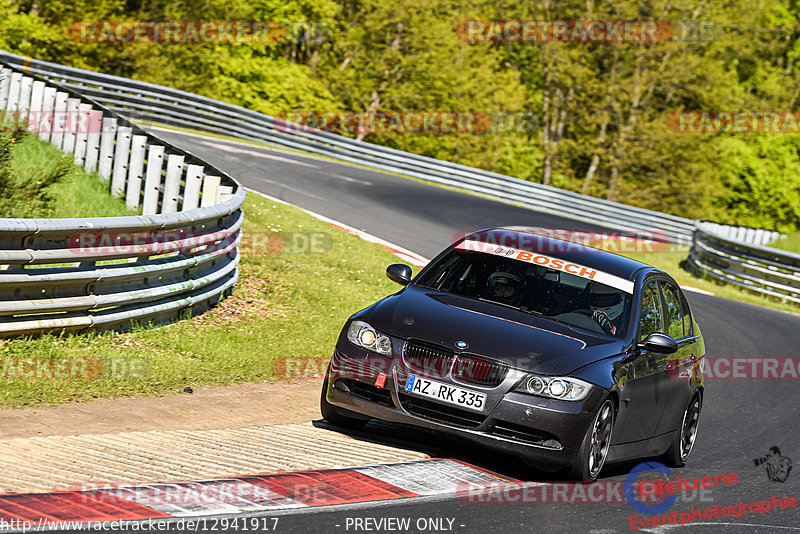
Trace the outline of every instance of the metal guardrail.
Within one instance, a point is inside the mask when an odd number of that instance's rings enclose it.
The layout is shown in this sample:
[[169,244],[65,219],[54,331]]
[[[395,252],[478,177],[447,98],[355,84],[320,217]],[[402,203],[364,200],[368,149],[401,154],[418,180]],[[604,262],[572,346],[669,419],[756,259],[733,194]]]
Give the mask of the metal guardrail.
[[733,284],[751,291],[800,304],[800,254],[749,243],[742,240],[723,235],[717,225],[698,220],[688,262],[691,269],[699,274],[708,276],[716,280]]
[[226,103],[163,86],[69,67],[16,55],[0,52],[0,60],[17,69],[57,83],[59,87],[90,97],[113,111],[130,118],[168,124],[301,150],[437,183],[456,187],[534,209],[627,231],[651,233],[654,238],[692,246],[689,263],[695,271],[760,293],[800,303],[798,288],[798,256],[761,246],[780,236],[777,232],[713,225],[591,197],[486,171],[359,141],[339,135],[312,129]]
[[110,181],[112,194],[124,196],[128,207],[143,211],[139,216],[61,219],[0,219],[0,337],[54,331],[104,330],[123,327],[135,322],[160,322],[209,308],[230,292],[237,279],[245,191],[235,180],[202,160],[150,134],[123,117],[72,88],[29,72],[0,52],[0,108],[4,119],[25,120],[38,135],[64,152],[74,155],[76,163]]
[[620,230],[653,233],[655,237],[687,245],[691,242],[694,224],[692,220],[587,196],[495,173],[380,146],[322,131],[314,130],[243,108],[167,87],[69,67],[1,52],[0,58],[20,69],[40,75],[89,96],[113,110],[130,118],[174,125],[297,149],[369,166],[378,169],[464,189],[535,209]]

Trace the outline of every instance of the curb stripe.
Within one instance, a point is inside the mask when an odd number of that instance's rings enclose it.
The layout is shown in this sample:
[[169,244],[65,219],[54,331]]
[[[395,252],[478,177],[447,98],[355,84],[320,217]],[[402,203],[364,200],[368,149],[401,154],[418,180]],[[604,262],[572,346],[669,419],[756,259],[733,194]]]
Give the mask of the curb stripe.
[[189,482],[157,484],[127,484],[116,487],[105,486],[81,491],[34,494],[0,495],[0,519],[26,521],[36,524],[41,520],[81,522],[157,519],[176,517],[204,516],[247,512],[283,510],[433,496],[456,495],[463,483],[511,482],[515,480],[472,467],[467,463],[444,459],[432,459],[338,469],[304,471]]

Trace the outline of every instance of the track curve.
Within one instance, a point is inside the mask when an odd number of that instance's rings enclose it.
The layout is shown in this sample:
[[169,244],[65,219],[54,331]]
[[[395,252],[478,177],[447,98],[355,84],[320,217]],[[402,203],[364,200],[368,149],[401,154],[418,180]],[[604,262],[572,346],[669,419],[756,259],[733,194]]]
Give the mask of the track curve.
[[[158,129],[159,135],[208,161],[238,179],[245,186],[369,232],[429,258],[445,247],[456,233],[493,226],[524,225],[587,231],[601,230],[595,226],[320,158]],[[779,446],[784,457],[800,459],[796,402],[800,395],[800,380],[743,380],[709,380],[698,441],[687,466],[676,473],[684,477],[701,477],[736,471],[739,482],[694,502],[677,502],[673,508],[679,512],[688,511],[692,505],[703,508],[762,500],[781,494],[798,496],[800,473],[792,473],[784,483],[770,482],[763,469],[755,467],[753,459],[763,456],[771,446]],[[630,532],[630,516],[636,513],[628,504],[588,504],[558,505],[499,503],[468,503],[453,499],[438,502],[374,505],[368,508],[331,509],[287,516],[281,520],[282,532],[344,532],[347,517],[455,517],[455,532],[477,532],[493,529],[509,532]],[[732,356],[755,358],[796,356],[800,332],[800,316],[696,293],[686,293],[704,334],[708,357]],[[694,532],[789,532],[800,523],[800,507],[696,523],[677,528]],[[518,477],[525,476],[511,459],[485,459],[479,451],[461,451],[454,448],[448,451]],[[605,474],[604,481],[622,481],[632,465],[623,465]],[[674,527],[656,527],[649,532],[664,532]]]

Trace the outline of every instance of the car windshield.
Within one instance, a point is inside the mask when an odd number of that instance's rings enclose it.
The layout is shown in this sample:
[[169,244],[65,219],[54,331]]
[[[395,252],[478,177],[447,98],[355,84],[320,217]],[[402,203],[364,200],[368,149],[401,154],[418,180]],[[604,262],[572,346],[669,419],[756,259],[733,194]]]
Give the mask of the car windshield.
[[516,309],[597,333],[603,333],[620,338],[624,336],[631,306],[631,294],[579,275],[510,258],[479,252],[453,249],[423,273],[415,283],[424,287]]

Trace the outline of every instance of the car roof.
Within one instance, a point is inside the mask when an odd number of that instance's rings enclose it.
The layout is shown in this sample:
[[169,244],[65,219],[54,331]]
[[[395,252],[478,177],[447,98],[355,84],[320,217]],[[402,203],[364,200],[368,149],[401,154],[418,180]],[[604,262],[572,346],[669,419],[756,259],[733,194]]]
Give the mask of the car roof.
[[[594,247],[543,235],[548,231],[539,227],[499,227],[486,229],[465,235],[465,239],[506,246],[570,261],[620,277],[633,281],[637,272],[646,269],[657,272],[661,271],[645,263]],[[603,234],[594,234],[596,238]],[[609,231],[609,238],[614,235]]]

